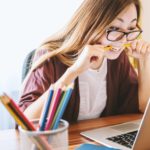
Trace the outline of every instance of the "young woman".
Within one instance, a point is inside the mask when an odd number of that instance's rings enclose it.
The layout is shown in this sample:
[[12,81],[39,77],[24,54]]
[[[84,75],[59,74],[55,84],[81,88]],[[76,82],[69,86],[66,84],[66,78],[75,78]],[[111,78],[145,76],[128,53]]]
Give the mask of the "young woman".
[[[33,64],[31,69],[24,81],[22,93],[20,100],[19,105],[26,115],[27,117],[31,119],[40,117],[41,111],[48,94],[50,85],[55,82],[55,89],[63,85],[67,85],[75,79],[75,87],[70,101],[64,114],[63,118],[71,122],[79,120],[97,118],[103,116],[115,115],[119,114],[143,112],[150,95],[150,44],[142,40],[137,39],[142,32],[142,30],[139,25],[140,11],[140,5],[139,0],[85,0],[81,5],[66,27],[60,32],[46,40],[37,50],[33,60]],[[138,60],[138,77],[134,69],[130,64],[127,55],[132,56]],[[105,47],[112,45],[111,50],[105,50]],[[130,43],[130,47],[126,48],[122,45]]]

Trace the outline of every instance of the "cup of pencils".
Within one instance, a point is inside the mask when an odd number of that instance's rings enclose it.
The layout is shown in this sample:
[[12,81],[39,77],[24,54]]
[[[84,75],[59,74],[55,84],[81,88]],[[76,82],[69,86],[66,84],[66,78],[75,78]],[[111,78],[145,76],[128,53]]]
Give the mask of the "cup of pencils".
[[0,100],[4,106],[8,111],[14,119],[19,126],[20,136],[20,149],[23,150],[68,150],[68,122],[64,120],[62,120],[63,115],[69,101],[70,101],[74,86],[74,82],[73,81],[70,85],[63,87],[56,88],[53,84],[50,86],[49,93],[47,99],[44,104],[40,119],[32,121],[27,118],[12,98],[9,97],[6,93],[0,94]]
[[[45,143],[42,143],[41,139],[43,139],[49,143],[50,148],[46,148],[46,149],[57,150],[68,150],[68,126],[69,126],[68,122],[64,120],[60,120],[58,128],[54,130],[40,131],[29,131],[24,129],[20,126],[19,125],[20,141],[20,149],[23,150],[45,150],[45,148],[43,145]],[[39,120],[35,120],[31,122],[35,125],[33,126],[38,126],[39,122]]]

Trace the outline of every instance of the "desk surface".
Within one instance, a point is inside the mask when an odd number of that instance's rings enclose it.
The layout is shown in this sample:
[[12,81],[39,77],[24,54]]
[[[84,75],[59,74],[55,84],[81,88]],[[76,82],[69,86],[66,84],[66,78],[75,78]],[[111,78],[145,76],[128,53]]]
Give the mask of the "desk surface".
[[[69,130],[69,150],[73,150],[81,144],[84,143],[94,143],[94,142],[88,139],[81,136],[80,133],[81,132],[87,130],[96,128],[105,126],[112,125],[125,122],[134,120],[139,119],[143,116],[140,114],[132,114],[130,115],[124,115],[114,116],[102,118],[95,119],[91,120],[87,120],[81,121],[77,123],[70,125]],[[10,150],[19,150],[19,136],[18,132],[14,129],[12,129],[8,130],[0,131],[0,147],[1,149]]]

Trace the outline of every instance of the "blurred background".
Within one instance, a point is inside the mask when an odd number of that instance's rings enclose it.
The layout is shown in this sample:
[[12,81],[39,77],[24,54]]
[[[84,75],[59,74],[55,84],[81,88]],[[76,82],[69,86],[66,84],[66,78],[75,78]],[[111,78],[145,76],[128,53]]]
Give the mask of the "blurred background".
[[[38,47],[41,42],[50,35],[54,33],[67,23],[70,18],[74,12],[83,0],[40,0],[14,0],[12,1],[8,0],[0,1],[0,61],[0,92],[5,91],[17,102],[19,95],[19,91],[21,87],[21,82],[22,66],[25,58],[28,53],[34,49]],[[142,22],[143,33],[143,37],[146,41],[150,41],[150,23],[149,19],[150,19],[149,11],[150,1],[148,0],[142,0],[143,9]],[[14,128],[14,122],[10,115],[7,112],[4,107],[0,103],[0,130],[5,129]]]

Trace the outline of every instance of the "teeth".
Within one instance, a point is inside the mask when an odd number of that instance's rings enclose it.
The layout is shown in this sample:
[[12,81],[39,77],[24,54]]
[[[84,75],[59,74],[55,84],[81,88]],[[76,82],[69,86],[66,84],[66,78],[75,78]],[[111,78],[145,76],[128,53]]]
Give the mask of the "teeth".
[[121,49],[114,49],[114,48],[111,50],[117,52]]

